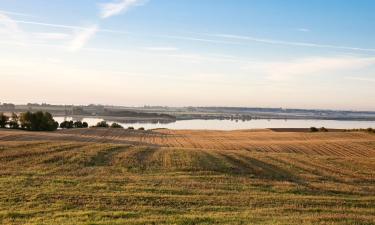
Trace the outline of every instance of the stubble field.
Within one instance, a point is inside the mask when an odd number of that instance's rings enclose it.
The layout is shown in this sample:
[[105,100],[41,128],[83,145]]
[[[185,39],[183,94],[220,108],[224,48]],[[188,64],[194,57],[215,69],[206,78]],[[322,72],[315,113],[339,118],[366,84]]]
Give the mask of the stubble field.
[[46,133],[0,130],[0,224],[375,224],[375,135],[362,132],[337,132],[319,133],[297,132],[276,132],[269,130],[227,131],[174,131],[168,130],[146,131],[131,131],[119,129],[78,129]]

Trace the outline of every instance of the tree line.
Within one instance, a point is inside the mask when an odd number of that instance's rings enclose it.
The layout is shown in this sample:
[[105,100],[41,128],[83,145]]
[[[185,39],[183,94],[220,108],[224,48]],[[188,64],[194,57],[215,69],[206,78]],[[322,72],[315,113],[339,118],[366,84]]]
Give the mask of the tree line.
[[39,111],[34,113],[32,112],[28,112],[22,113],[19,115],[15,114],[17,113],[13,113],[10,117],[4,114],[5,113],[0,113],[0,128],[20,129],[32,131],[52,131],[56,130],[59,126],[59,123],[54,120],[52,115],[50,113],[46,112]]
[[[101,121],[99,122],[94,126],[92,127],[101,128],[112,128],[119,129],[123,129],[125,128],[121,125],[117,123],[112,123],[111,125],[109,124],[105,121]],[[135,128],[133,127],[129,127],[126,129],[131,130],[135,130]],[[139,130],[143,131],[146,129],[142,127],[137,130]]]
[[88,128],[88,123],[86,122],[79,121],[75,121],[75,122],[71,120],[72,121],[63,121],[61,124],[60,122],[60,127],[61,129],[65,129],[82,128]]
[[[29,111],[20,114],[12,113],[10,117],[3,113],[0,113],[0,128],[19,129],[33,131],[55,131],[60,127],[62,129],[88,128],[89,126],[87,122],[77,121],[64,121],[59,124],[58,122],[54,120],[52,115],[48,112],[44,112],[40,111],[34,113]],[[105,120],[97,123],[94,127],[99,128],[118,128],[123,129],[123,126],[117,123],[108,124]],[[129,127],[128,130],[134,130],[134,127]],[[146,130],[143,128],[139,128],[139,130]]]

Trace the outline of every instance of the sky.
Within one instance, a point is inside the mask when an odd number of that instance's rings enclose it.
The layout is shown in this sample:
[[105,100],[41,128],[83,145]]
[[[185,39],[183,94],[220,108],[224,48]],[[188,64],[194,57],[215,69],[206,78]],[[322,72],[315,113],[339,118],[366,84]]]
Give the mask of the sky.
[[375,110],[375,1],[371,0],[235,0],[53,0],[0,0],[0,102],[26,103],[30,102],[58,104],[98,104],[132,106],[154,105],[173,106],[224,106],[367,110]]

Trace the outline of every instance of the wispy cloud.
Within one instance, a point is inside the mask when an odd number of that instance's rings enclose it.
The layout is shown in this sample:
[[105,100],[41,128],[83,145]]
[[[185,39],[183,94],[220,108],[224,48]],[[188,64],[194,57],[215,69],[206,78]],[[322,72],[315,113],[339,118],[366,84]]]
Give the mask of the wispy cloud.
[[362,51],[375,52],[375,49],[370,48],[366,48],[352,47],[335,45],[319,44],[315,43],[299,42],[284,41],[280,40],[270,39],[259,38],[250,36],[246,36],[227,34],[205,34],[211,36],[229,39],[256,42],[267,44],[278,45],[294,46],[303,47],[324,48],[337,49],[345,50],[358,51]]
[[36,16],[24,13],[10,11],[0,10],[0,13],[8,15],[18,16],[29,17],[36,17]]
[[118,1],[108,3],[100,4],[100,14],[101,18],[108,18],[125,12],[130,9],[130,8],[135,6],[140,5],[145,1],[141,0],[116,0]]
[[[47,23],[43,22],[33,21],[17,20],[13,20],[19,24],[24,24],[40,26],[55,28],[67,29],[70,30],[85,30],[88,28],[83,26],[78,26],[62,24]],[[112,33],[119,34],[132,34],[129,32],[117,30],[105,29],[99,29],[98,27],[98,32]]]
[[70,43],[69,50],[74,51],[76,51],[84,47],[89,40],[96,34],[98,30],[98,26],[96,25],[94,25],[78,32]]
[[282,62],[256,63],[249,63],[246,69],[253,72],[261,73],[266,75],[267,79],[275,81],[281,81],[291,79],[297,77],[308,75],[334,74],[339,72],[343,72],[351,70],[358,70],[366,68],[370,66],[375,65],[375,58],[371,57],[370,58],[360,57],[350,57],[339,56],[335,57],[315,57]]
[[[152,38],[159,38],[181,40],[199,42],[203,42],[215,44],[238,45],[247,45],[246,41],[251,42],[255,42],[273,45],[280,45],[300,47],[318,48],[322,48],[344,50],[358,52],[356,51],[365,52],[375,52],[375,48],[365,48],[344,46],[313,43],[285,41],[281,40],[260,38],[256,37],[228,34],[220,34],[198,33],[190,33],[192,34],[196,34],[196,36],[169,35],[158,34],[154,34],[146,35]],[[77,26],[61,24],[57,24],[41,22],[34,21],[18,20],[12,20],[19,24],[25,24],[57,28],[79,30],[86,30],[86,27]],[[119,30],[103,29],[97,29],[97,32],[103,32],[108,33],[119,34],[134,35],[139,36],[138,34]],[[205,38],[197,37],[197,35],[201,36],[205,36],[216,37],[214,38]]]
[[311,30],[307,28],[299,28],[298,31],[303,32],[310,32]]
[[[365,48],[344,46],[313,43],[285,41],[273,39],[268,39],[249,36],[245,36],[229,34],[220,34],[198,33],[190,33],[193,34],[197,34],[194,36],[179,35],[157,34],[142,35],[135,33],[119,30],[103,29],[99,29],[99,28],[95,31],[100,32],[116,34],[124,35],[145,36],[152,38],[172,39],[177,40],[197,42],[202,42],[215,44],[236,45],[241,45],[245,46],[249,44],[246,42],[255,42],[272,45],[280,45],[300,47],[333,49],[344,50],[355,52],[375,52],[375,48]],[[78,26],[62,24],[47,23],[43,22],[22,20],[11,20],[16,24],[24,24],[57,28],[75,30],[79,30],[86,31],[87,27]],[[212,37],[216,38],[202,38],[201,36]],[[4,17],[8,17],[5,15],[0,13]],[[2,19],[0,15],[0,23]]]
[[149,51],[164,51],[168,52],[173,51],[178,51],[179,49],[175,47],[144,47],[141,49]]

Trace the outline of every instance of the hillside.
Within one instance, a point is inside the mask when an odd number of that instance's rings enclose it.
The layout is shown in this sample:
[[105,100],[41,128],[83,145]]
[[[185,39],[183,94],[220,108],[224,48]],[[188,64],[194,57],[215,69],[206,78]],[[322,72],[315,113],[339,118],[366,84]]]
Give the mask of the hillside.
[[270,130],[228,131],[175,131],[167,130],[145,131],[131,131],[119,129],[79,129],[46,133],[0,130],[0,224],[7,224],[375,224],[375,135],[359,132],[339,132],[317,133],[295,132],[274,132]]

